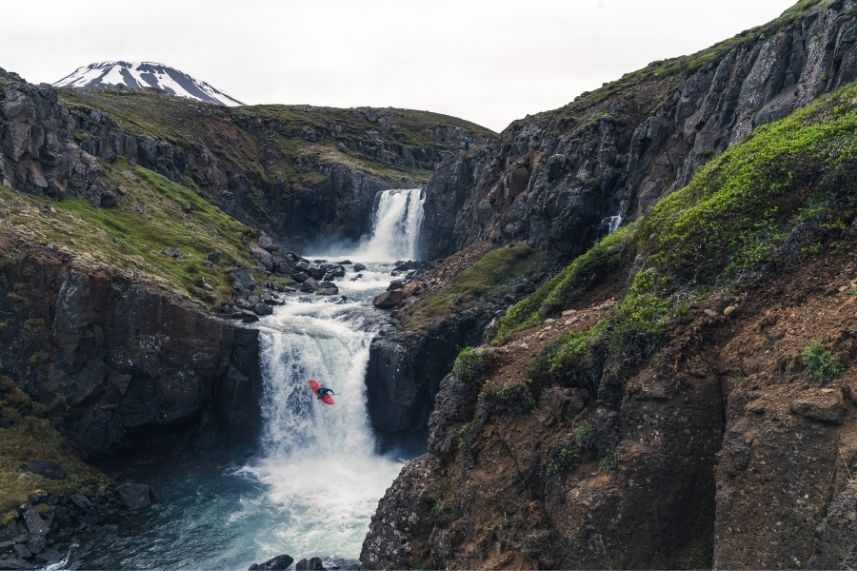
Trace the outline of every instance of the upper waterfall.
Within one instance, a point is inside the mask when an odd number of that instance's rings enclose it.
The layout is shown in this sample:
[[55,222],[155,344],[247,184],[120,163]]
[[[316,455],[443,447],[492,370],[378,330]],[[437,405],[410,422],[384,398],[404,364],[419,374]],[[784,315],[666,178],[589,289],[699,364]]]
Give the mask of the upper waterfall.
[[391,262],[399,260],[412,260],[418,257],[417,246],[424,215],[424,194],[420,188],[414,189],[393,189],[380,192],[376,197],[376,205],[373,217],[372,232],[356,249],[348,255],[362,261],[379,262]]

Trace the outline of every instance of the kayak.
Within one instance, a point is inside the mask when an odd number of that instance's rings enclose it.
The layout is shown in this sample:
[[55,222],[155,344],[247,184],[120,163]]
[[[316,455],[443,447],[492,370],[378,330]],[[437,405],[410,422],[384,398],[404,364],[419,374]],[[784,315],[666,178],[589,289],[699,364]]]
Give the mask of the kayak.
[[319,382],[314,379],[311,379],[307,382],[310,388],[319,400],[329,405],[333,405],[335,401],[334,400],[331,395],[326,395],[323,397],[318,397],[318,391],[321,386]]

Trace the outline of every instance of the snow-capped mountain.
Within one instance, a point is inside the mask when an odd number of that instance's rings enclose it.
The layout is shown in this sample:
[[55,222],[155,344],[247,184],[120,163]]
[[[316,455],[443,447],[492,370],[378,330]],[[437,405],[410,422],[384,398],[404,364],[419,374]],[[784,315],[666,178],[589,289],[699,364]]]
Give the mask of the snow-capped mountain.
[[205,82],[197,80],[185,73],[166,65],[153,62],[139,62],[110,61],[89,64],[78,69],[53,84],[58,87],[91,88],[122,86],[132,89],[154,88],[172,95],[189,98],[208,103],[230,106],[244,105],[241,102],[229,96]]

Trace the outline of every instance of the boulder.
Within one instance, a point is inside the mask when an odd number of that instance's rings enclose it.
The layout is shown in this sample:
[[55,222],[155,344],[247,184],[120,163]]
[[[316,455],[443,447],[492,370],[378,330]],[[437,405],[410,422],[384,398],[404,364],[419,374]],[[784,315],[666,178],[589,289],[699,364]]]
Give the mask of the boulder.
[[176,258],[182,258],[182,252],[176,248],[168,247],[161,250],[161,254],[171,257]]
[[232,270],[230,273],[232,280],[233,289],[240,292],[243,291],[250,292],[254,291],[256,287],[256,283],[255,279],[247,269],[242,267],[239,267]]
[[302,284],[300,290],[301,292],[310,293],[317,291],[319,288],[319,284],[317,280],[309,276]]
[[154,495],[150,487],[146,484],[132,483],[120,485],[118,491],[120,500],[124,506],[131,510],[143,509],[152,505]]
[[373,299],[373,305],[380,309],[391,309],[400,303],[405,299],[406,295],[404,291],[400,289],[381,293]]
[[358,272],[360,272],[366,270],[367,268],[364,264],[360,263],[356,263],[353,267],[353,271]]
[[285,554],[283,555],[277,556],[261,563],[255,563],[249,567],[248,571],[276,571],[287,570],[291,565],[294,560],[291,556]]
[[316,292],[317,295],[338,295],[339,291],[338,287],[334,283],[330,282],[323,282],[319,287]]
[[308,267],[305,271],[313,278],[317,280],[321,280],[327,272],[325,268],[317,265],[313,265]]
[[28,531],[32,535],[44,535],[48,533],[50,527],[37,510],[30,505],[27,506],[23,513],[23,518]]
[[221,256],[220,252],[214,251],[207,253],[207,261],[215,265],[219,264]]
[[302,271],[298,271],[291,274],[291,276],[295,281],[300,283],[304,282],[310,277],[307,273]]
[[314,557],[308,560],[306,559],[301,559],[295,566],[296,571],[324,571],[325,569],[320,558]]
[[37,474],[49,479],[60,480],[65,479],[66,475],[66,470],[57,463],[45,460],[33,459],[29,459],[25,467],[27,471]]
[[253,311],[260,316],[265,316],[273,314],[273,308],[268,304],[264,302],[260,302],[254,305]]
[[270,252],[259,246],[251,244],[248,248],[258,263],[268,271],[273,271],[275,264],[274,256]]
[[403,288],[404,284],[402,280],[393,280],[389,285],[387,289],[387,291],[391,291]]

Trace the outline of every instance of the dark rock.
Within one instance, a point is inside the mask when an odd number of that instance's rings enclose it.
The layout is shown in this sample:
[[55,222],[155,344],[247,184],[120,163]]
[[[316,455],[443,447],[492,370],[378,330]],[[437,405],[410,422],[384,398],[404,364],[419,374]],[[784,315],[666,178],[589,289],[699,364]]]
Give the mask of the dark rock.
[[825,393],[801,398],[792,403],[791,410],[794,414],[800,415],[815,421],[837,425],[841,424],[845,414],[845,410],[840,393],[836,392]]
[[306,280],[311,278],[310,277],[306,272],[299,271],[299,272],[292,273],[291,276],[296,282],[302,283],[306,281]]
[[65,479],[67,473],[65,469],[58,464],[50,461],[35,459],[29,459],[26,465],[25,469],[30,472],[43,476],[49,479],[60,480]]
[[317,280],[321,280],[324,276],[326,272],[326,268],[314,265],[307,268],[306,271],[311,277]]
[[259,302],[254,306],[253,310],[257,315],[262,316],[271,315],[273,312],[273,308],[268,304],[263,302]]
[[358,272],[360,272],[366,270],[367,268],[364,264],[360,263],[356,263],[353,267],[353,271]]
[[9,428],[14,425],[14,420],[8,416],[4,413],[3,409],[0,409],[0,429],[5,429]]
[[85,495],[81,493],[77,492],[70,495],[68,499],[79,509],[85,511],[90,510],[93,506],[93,504],[89,498]]
[[276,571],[287,570],[294,560],[288,555],[281,555],[260,563],[255,563],[249,567],[249,571]]
[[380,294],[373,299],[373,305],[380,309],[391,309],[403,301],[408,295],[402,290],[394,290],[392,291],[384,292]]
[[120,500],[124,506],[131,510],[136,510],[146,508],[152,505],[154,498],[153,492],[147,484],[133,483],[120,485],[118,491]]
[[334,283],[330,282],[323,282],[316,291],[316,295],[338,295],[339,291],[338,287]]
[[319,287],[319,283],[313,278],[309,276],[301,285],[300,292],[311,293],[317,291]]
[[211,263],[212,264],[216,265],[220,263],[221,255],[221,253],[216,251],[212,251],[214,252],[209,252],[207,255],[207,261]]
[[36,534],[31,534],[28,538],[26,546],[33,554],[38,554],[45,550],[47,544],[45,536]]
[[320,558],[314,557],[308,560],[306,559],[301,559],[295,566],[296,571],[324,571],[325,569],[322,562]]
[[49,529],[49,525],[42,517],[37,510],[35,510],[32,506],[28,505],[22,515],[28,531],[32,535],[44,535],[48,533]]
[[106,208],[112,208],[117,206],[116,196],[113,192],[109,191],[105,191],[100,194],[99,206]]
[[404,285],[403,281],[399,280],[393,280],[389,285],[387,288],[387,291],[391,291],[403,288],[405,286]]
[[30,563],[21,559],[0,558],[0,569],[9,570],[30,570],[37,569],[38,566]]
[[161,251],[161,254],[171,257],[176,258],[182,258],[182,253],[178,249],[171,247],[165,248]]
[[233,289],[240,292],[251,292],[255,290],[256,286],[256,281],[252,274],[245,268],[238,267],[232,270],[230,273],[232,280]]

